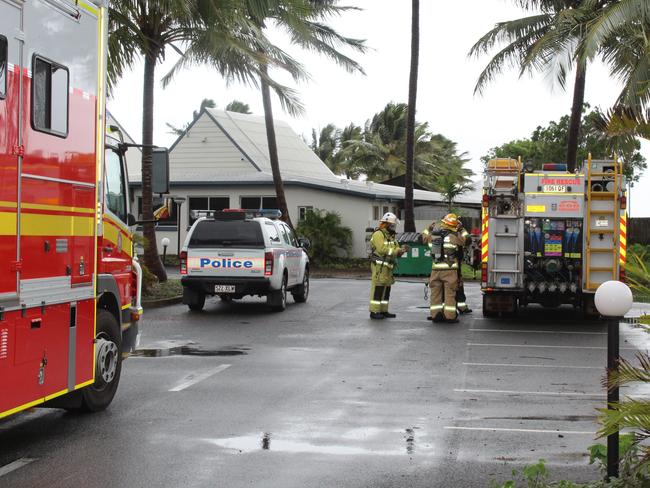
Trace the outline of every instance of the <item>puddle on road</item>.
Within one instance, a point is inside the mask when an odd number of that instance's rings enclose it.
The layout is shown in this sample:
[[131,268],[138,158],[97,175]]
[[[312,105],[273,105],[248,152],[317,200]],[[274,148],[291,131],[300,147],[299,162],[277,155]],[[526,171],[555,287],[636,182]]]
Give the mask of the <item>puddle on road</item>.
[[199,347],[192,345],[163,348],[145,348],[136,350],[132,355],[138,357],[157,357],[180,356],[203,356],[207,357],[222,356],[229,356],[246,355],[251,348],[239,347],[234,347],[215,349],[208,349]]
[[[270,451],[282,453],[297,454],[353,455],[397,456],[404,455],[414,455],[416,451],[416,434],[414,428],[406,428],[403,432],[389,432],[376,428],[366,428],[354,429],[341,435],[340,440],[345,441],[364,441],[368,443],[374,442],[382,446],[376,448],[366,445],[356,445],[348,443],[331,444],[313,440],[284,438],[267,432],[260,434],[217,439],[204,439],[204,441],[220,448],[239,453],[252,453],[262,451]],[[389,433],[396,442],[394,447],[389,446],[385,437],[382,442],[375,442],[372,438]],[[425,454],[432,454],[433,448],[427,444],[418,448],[418,452]]]

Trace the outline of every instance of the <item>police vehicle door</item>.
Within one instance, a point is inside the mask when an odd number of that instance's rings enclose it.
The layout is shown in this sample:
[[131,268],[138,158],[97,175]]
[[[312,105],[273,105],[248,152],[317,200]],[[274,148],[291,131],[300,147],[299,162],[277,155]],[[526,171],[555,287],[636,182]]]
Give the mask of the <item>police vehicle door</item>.
[[297,247],[297,240],[293,239],[291,230],[285,223],[280,223],[283,242],[286,252],[287,266],[289,275],[288,284],[290,286],[297,284],[299,280],[300,269],[300,259],[303,251]]

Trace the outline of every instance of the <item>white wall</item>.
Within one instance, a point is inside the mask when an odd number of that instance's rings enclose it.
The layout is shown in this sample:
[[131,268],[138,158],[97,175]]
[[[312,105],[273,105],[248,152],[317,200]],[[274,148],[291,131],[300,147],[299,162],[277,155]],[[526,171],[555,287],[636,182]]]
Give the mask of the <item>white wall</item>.
[[[366,257],[365,230],[368,226],[376,226],[376,222],[372,221],[372,200],[355,196],[288,185],[285,189],[290,217],[295,226],[298,222],[298,206],[307,206],[337,212],[341,216],[343,225],[350,227],[353,232],[353,239],[352,256],[357,257]],[[231,208],[239,208],[241,196],[276,196],[272,185],[260,186],[206,187],[188,187],[184,188],[174,187],[171,194],[186,197],[197,196],[206,197],[229,196]],[[177,229],[172,230],[157,230],[158,250],[162,254],[163,249],[160,241],[164,237],[168,237],[171,242],[167,250],[169,255],[177,253]],[[181,208],[181,246],[185,238],[188,225],[189,227],[188,202],[186,199]],[[139,189],[134,192],[135,199],[142,194]]]

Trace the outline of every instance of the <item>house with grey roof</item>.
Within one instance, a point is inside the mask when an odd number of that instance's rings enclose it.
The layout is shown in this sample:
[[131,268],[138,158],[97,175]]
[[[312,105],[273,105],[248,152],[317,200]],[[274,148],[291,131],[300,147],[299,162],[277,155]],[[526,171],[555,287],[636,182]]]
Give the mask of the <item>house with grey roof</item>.
[[[186,232],[200,210],[277,208],[268,151],[264,117],[206,108],[170,148],[170,185],[172,194],[186,199],[180,208],[179,216],[174,212],[157,230],[158,240],[169,236],[171,243],[167,253],[176,253],[176,222],[180,216],[180,241],[184,240]],[[404,188],[364,181],[350,180],[334,174],[290,127],[286,122],[275,120],[275,126],[280,164],[291,219],[295,226],[309,209],[321,209],[337,212],[345,225],[353,230],[353,256],[366,257],[366,228],[376,226],[377,221],[384,212],[391,211],[400,214],[404,199]],[[417,225],[423,228],[435,218],[441,218],[446,212],[441,194],[415,189]],[[456,203],[468,212],[479,214],[480,200],[460,197]],[[140,164],[128,167],[136,200],[140,192]]]

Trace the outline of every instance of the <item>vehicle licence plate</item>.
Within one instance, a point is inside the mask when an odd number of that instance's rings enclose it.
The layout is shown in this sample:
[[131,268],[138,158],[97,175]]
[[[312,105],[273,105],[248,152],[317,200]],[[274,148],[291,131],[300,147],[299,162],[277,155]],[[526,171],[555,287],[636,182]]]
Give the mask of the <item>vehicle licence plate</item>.
[[236,289],[235,285],[215,285],[215,293],[235,293]]
[[565,185],[543,185],[543,192],[548,193],[566,193],[567,191],[567,186]]

